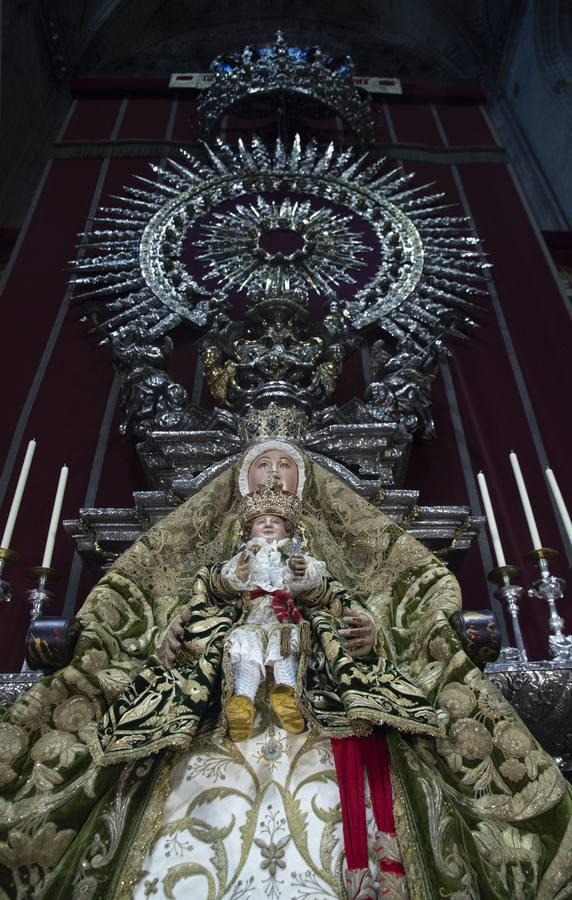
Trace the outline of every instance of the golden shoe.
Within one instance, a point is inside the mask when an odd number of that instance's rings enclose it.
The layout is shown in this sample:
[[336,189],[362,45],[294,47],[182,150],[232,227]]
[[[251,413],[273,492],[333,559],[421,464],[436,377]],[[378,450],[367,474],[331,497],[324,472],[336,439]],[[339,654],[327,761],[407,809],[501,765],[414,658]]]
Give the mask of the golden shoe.
[[229,733],[232,740],[236,742],[247,740],[251,735],[255,711],[254,704],[248,697],[240,695],[234,695],[225,703],[225,713],[229,728]]
[[279,685],[275,687],[270,696],[271,705],[279,720],[281,725],[287,733],[296,734],[301,733],[305,728],[305,720],[296,702],[294,689],[285,685]]

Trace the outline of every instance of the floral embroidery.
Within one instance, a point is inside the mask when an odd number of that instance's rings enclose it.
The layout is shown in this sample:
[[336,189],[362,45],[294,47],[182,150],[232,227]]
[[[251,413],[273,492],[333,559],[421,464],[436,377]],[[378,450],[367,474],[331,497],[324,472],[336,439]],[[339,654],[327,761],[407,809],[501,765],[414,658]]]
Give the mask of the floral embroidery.
[[50,719],[52,705],[66,698],[68,694],[65,688],[60,692],[54,689],[50,690],[46,685],[39,683],[33,687],[15,702],[10,711],[9,715],[12,722],[31,730],[38,729]]
[[444,637],[438,636],[429,642],[429,651],[433,659],[445,663],[449,661],[451,654],[450,648],[448,643]]
[[472,760],[482,760],[489,756],[493,748],[493,740],[489,731],[484,725],[471,719],[460,719],[450,729],[450,738],[453,746],[465,759]]
[[56,824],[49,821],[31,835],[19,830],[14,830],[9,833],[7,843],[0,843],[0,862],[12,869],[24,866],[38,865],[41,869],[45,870],[52,867],[57,863],[75,835],[75,831],[68,829],[58,831]]
[[32,759],[36,762],[43,762],[57,760],[57,765],[65,768],[73,764],[78,753],[87,753],[85,745],[78,743],[72,735],[66,732],[52,731],[47,731],[35,744],[32,749]]
[[509,891],[509,868],[511,869],[515,897],[520,898],[535,895],[538,882],[538,865],[542,851],[541,843],[538,835],[520,831],[508,825],[501,825],[491,821],[479,822],[474,837],[477,844],[482,853],[485,864],[493,867],[498,871],[503,889]]
[[26,749],[28,744],[28,738],[24,729],[18,726],[7,723],[0,723],[0,761],[8,763],[22,755]]
[[43,794],[51,792],[54,788],[62,783],[64,779],[57,771],[41,763],[36,762],[33,767],[30,775],[25,784],[16,795],[17,800],[21,799],[34,791]]
[[526,756],[533,747],[531,736],[523,727],[516,723],[508,721],[503,721],[496,724],[494,730],[494,743],[506,756],[521,757]]
[[206,684],[201,684],[197,681],[191,678],[181,681],[181,691],[194,702],[207,701],[209,698],[209,688]]
[[438,699],[441,706],[454,717],[465,717],[469,715],[474,708],[476,701],[474,692],[468,687],[458,682],[451,682],[444,687],[439,694]]
[[102,669],[106,668],[109,664],[109,659],[107,654],[105,651],[92,648],[86,651],[82,656],[81,661],[81,666],[84,671],[91,674],[95,674]]
[[84,697],[78,696],[67,699],[54,710],[53,721],[57,729],[68,732],[74,732],[78,731],[90,722],[94,716],[94,707],[92,702]]
[[96,675],[97,680],[101,687],[104,693],[105,699],[110,703],[131,684],[133,672],[128,671],[124,671],[118,668],[110,668],[105,670],[99,671]]
[[513,758],[508,758],[499,766],[499,770],[503,776],[512,782],[516,783],[523,779],[527,774],[527,767],[517,759]]
[[158,883],[159,879],[156,877],[151,880],[146,880],[144,884],[144,894],[146,898],[150,896],[158,893]]
[[479,685],[478,708],[485,718],[495,720],[502,718],[506,711],[505,704],[507,703],[494,686],[484,680]]
[[4,786],[12,782],[17,776],[17,774],[11,766],[4,762],[0,762],[0,786]]
[[286,742],[284,737],[277,737],[272,733],[263,741],[258,744],[258,749],[254,755],[256,759],[267,763],[272,772],[286,752]]
[[279,897],[284,881],[278,878],[278,870],[286,868],[285,855],[285,849],[291,838],[287,832],[283,837],[277,837],[279,833],[285,831],[286,819],[280,818],[277,811],[273,810],[272,805],[268,805],[266,815],[261,823],[260,832],[268,834],[269,840],[265,841],[261,838],[255,838],[253,843],[260,848],[262,857],[260,868],[268,871],[268,878],[262,881],[266,886],[265,891],[268,898]]

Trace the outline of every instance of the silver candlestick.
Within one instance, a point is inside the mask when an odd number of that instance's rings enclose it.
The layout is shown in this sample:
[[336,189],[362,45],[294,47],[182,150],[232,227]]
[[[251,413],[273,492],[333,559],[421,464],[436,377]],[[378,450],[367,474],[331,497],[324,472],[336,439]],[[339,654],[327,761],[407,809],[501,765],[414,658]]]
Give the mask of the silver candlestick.
[[12,591],[10,583],[3,577],[3,572],[6,564],[11,561],[15,561],[18,557],[18,554],[8,548],[0,548],[0,602],[10,602],[12,598]]
[[551,633],[549,637],[549,653],[554,660],[561,663],[572,664],[572,635],[563,634],[564,621],[558,613],[555,602],[563,597],[564,580],[551,574],[549,568],[548,559],[558,556],[558,551],[551,548],[539,548],[530,552],[526,558],[538,565],[540,577],[528,591],[529,596],[546,600],[549,608],[549,627]]
[[37,586],[27,592],[27,598],[31,605],[30,617],[31,615],[32,622],[43,614],[44,605],[52,599],[53,593],[47,589],[47,584],[48,580],[55,580],[58,576],[58,571],[49,567],[38,566],[30,569],[30,575],[38,580]]
[[524,645],[518,616],[520,599],[525,590],[521,586],[513,584],[511,580],[519,577],[521,573],[517,566],[506,565],[495,568],[488,575],[488,580],[492,581],[499,585],[494,595],[505,604],[511,620],[516,647],[507,646],[502,647],[498,658],[494,664],[523,664],[528,662],[527,653]]

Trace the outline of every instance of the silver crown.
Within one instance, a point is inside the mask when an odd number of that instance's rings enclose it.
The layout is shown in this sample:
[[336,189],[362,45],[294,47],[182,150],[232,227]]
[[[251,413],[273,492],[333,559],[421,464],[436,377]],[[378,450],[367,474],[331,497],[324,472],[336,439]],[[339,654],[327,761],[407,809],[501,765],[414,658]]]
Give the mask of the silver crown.
[[352,128],[364,143],[373,140],[373,127],[369,98],[362,95],[353,83],[353,62],[350,57],[332,57],[323,53],[319,47],[302,48],[289,46],[281,31],[277,31],[273,44],[268,47],[246,47],[242,51],[218,57],[211,63],[210,70],[216,77],[200,99],[199,109],[203,131],[208,134],[229,108],[238,102],[254,95],[271,94],[277,91],[303,95],[330,108]]
[[308,428],[309,418],[307,414],[300,409],[289,406],[281,406],[272,400],[265,408],[261,409],[251,407],[244,413],[241,424],[241,436],[245,445],[268,437],[278,437],[299,440]]

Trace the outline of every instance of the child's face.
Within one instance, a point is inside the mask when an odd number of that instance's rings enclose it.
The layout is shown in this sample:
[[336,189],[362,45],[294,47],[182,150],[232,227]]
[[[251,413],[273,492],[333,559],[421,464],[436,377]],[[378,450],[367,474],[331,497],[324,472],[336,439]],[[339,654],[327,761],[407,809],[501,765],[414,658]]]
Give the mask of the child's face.
[[265,514],[256,517],[252,523],[251,528],[250,539],[258,537],[264,538],[267,542],[271,542],[275,540],[281,540],[287,537],[287,533],[284,520],[275,515],[269,514]]

